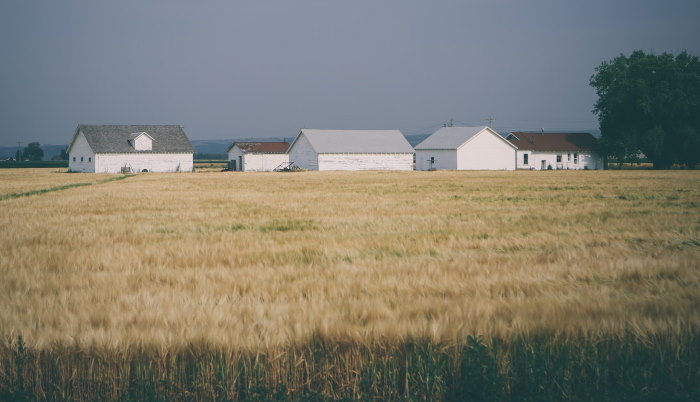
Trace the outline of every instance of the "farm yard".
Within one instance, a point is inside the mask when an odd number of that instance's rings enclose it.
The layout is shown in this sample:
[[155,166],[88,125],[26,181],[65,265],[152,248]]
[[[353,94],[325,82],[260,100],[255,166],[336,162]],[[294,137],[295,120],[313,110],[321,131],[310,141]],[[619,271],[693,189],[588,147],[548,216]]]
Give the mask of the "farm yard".
[[[614,399],[618,397],[695,399],[700,396],[700,178],[698,171],[335,172],[253,173],[204,172],[171,174],[103,175],[66,174],[48,169],[0,171],[0,337],[0,400],[32,395],[41,399],[276,399],[286,398],[349,399]],[[84,182],[88,185],[20,197],[2,196]]]

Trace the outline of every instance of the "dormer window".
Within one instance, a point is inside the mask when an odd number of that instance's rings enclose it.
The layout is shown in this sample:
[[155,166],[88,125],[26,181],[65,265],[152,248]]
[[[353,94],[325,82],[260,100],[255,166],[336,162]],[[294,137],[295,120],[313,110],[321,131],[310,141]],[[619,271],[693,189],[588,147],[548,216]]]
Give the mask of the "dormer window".
[[138,132],[130,134],[130,139],[129,141],[132,147],[137,151],[152,151],[152,146],[153,138],[145,132]]

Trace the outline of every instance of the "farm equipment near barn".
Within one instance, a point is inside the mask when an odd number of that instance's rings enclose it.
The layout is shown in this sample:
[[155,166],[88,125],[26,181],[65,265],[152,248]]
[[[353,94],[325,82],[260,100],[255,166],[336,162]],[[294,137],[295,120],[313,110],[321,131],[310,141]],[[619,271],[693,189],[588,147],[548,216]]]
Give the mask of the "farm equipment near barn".
[[294,163],[292,162],[283,162],[275,168],[274,167],[273,171],[278,172],[287,172],[300,170],[298,166],[294,165]]

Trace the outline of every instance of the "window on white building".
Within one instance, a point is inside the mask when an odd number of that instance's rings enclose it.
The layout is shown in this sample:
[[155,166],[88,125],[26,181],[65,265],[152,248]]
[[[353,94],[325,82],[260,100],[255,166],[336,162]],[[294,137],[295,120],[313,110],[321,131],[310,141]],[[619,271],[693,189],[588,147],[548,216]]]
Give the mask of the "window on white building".
[[88,160],[88,162],[91,162],[91,157],[89,157]]
[[73,157],[73,162],[76,162],[76,157]]
[[567,156],[567,161],[570,162],[571,160],[571,153],[568,153]]
[[523,154],[523,163],[524,165],[528,165],[529,163],[529,154]]
[[556,161],[557,163],[561,163],[562,161],[562,156],[563,155],[560,154],[556,155]]
[[574,164],[578,164],[578,153],[574,153]]
[[81,156],[81,162],[85,161],[84,160],[84,157]]

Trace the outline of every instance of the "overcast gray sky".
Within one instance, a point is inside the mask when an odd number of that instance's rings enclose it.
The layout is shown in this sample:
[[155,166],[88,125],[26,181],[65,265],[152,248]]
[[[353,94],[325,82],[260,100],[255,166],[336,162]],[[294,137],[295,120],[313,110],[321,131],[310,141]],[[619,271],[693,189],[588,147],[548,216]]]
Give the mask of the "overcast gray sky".
[[400,129],[406,134],[429,133],[452,117],[459,125],[482,125],[489,116],[497,117],[493,127],[499,130],[556,129],[596,129],[597,121],[591,112],[596,95],[587,82],[600,62],[637,49],[659,53],[684,51],[700,56],[700,2],[695,0],[641,1],[628,0],[362,1],[194,1],[0,0],[0,145],[14,145],[16,141],[60,144],[69,142],[77,124],[182,124],[191,139],[231,139],[247,137],[293,137],[299,128]]

